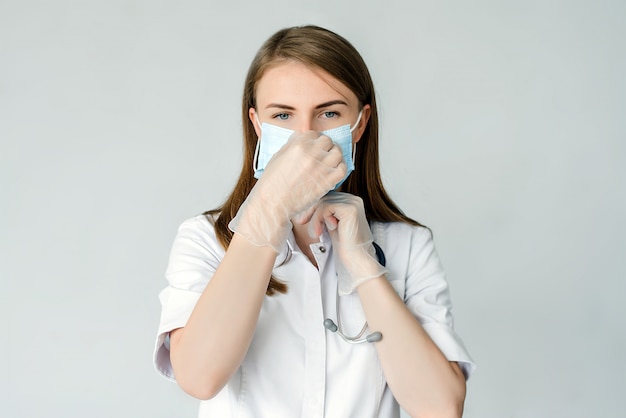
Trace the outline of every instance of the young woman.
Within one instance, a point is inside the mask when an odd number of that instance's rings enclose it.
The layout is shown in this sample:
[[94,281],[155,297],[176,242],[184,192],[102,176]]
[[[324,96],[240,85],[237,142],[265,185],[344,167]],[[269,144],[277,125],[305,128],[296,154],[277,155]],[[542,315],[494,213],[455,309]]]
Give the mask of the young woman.
[[383,189],[378,166],[378,118],[373,86],[367,67],[354,47],[339,35],[313,25],[280,30],[262,46],[251,65],[245,83],[243,99],[244,163],[237,185],[223,206],[183,222],[174,241],[166,276],[170,284],[161,293],[162,312],[155,352],[156,368],[192,396],[201,399],[200,417],[400,417],[399,405],[412,416],[457,417],[462,414],[467,378],[475,366],[453,329],[450,296],[430,231],[401,212]]

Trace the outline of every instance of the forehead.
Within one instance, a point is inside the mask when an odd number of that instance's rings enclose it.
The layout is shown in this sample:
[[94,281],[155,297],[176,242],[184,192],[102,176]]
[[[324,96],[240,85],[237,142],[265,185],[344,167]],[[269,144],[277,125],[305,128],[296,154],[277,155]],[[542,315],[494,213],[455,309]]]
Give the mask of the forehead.
[[268,103],[279,103],[305,106],[309,104],[315,105],[334,100],[344,100],[350,105],[358,105],[358,100],[353,91],[340,81],[323,70],[294,60],[285,60],[273,65],[264,72],[256,87],[256,99],[259,106]]

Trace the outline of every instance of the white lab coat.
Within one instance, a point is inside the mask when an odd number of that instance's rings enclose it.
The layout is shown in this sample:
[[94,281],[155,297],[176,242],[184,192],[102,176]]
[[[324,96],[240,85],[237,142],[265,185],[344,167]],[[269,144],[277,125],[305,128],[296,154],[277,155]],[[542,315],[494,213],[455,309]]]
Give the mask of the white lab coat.
[[[319,243],[311,245],[319,270],[314,267],[299,249],[292,233],[277,260],[272,274],[288,285],[288,293],[265,297],[251,345],[240,367],[224,388],[213,399],[201,402],[199,417],[281,418],[306,417],[400,417],[399,407],[385,381],[374,344],[366,343],[355,345],[348,344],[323,326],[324,318],[336,319],[336,300],[338,296],[343,332],[349,335],[357,335],[366,320],[357,293],[339,297],[331,241],[325,232]],[[460,338],[454,332],[448,286],[430,233],[426,228],[400,223],[374,223],[372,227],[376,241],[383,249],[386,257],[387,278],[448,360],[457,361],[468,377],[475,367]],[[212,224],[202,215],[185,221],[179,229],[174,242],[166,275],[169,285],[158,295],[163,307],[153,359],[157,370],[167,378],[174,380],[169,354],[168,333],[175,328],[184,327],[201,293],[211,278],[224,254],[224,250],[217,241]]]

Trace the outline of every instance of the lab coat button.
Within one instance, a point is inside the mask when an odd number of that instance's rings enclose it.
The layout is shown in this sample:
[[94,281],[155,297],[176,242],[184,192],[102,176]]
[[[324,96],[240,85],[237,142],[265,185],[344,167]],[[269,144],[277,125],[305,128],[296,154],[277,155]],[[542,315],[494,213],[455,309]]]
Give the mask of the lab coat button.
[[326,248],[324,246],[320,246],[319,249],[319,250],[321,253],[325,253],[326,252]]

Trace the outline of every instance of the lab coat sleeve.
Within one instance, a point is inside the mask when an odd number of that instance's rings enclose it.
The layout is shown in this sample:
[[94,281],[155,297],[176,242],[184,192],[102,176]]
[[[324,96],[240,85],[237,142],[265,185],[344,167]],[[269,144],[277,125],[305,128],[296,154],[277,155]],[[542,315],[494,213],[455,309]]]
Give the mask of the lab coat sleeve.
[[169,285],[159,293],[159,298],[162,308],[153,358],[157,371],[165,377],[171,380],[175,380],[170,360],[169,341],[169,332],[177,328],[184,327],[201,294],[216,270],[223,256],[224,252],[215,235],[213,226],[205,216],[199,216],[183,222],[179,228],[171,250],[166,276]]
[[416,317],[426,332],[448,360],[458,362],[467,379],[475,369],[475,364],[469,355],[461,339],[454,330],[451,299],[448,285],[443,268],[435,248],[431,232],[427,228],[417,227],[412,231],[405,289],[405,304]]

